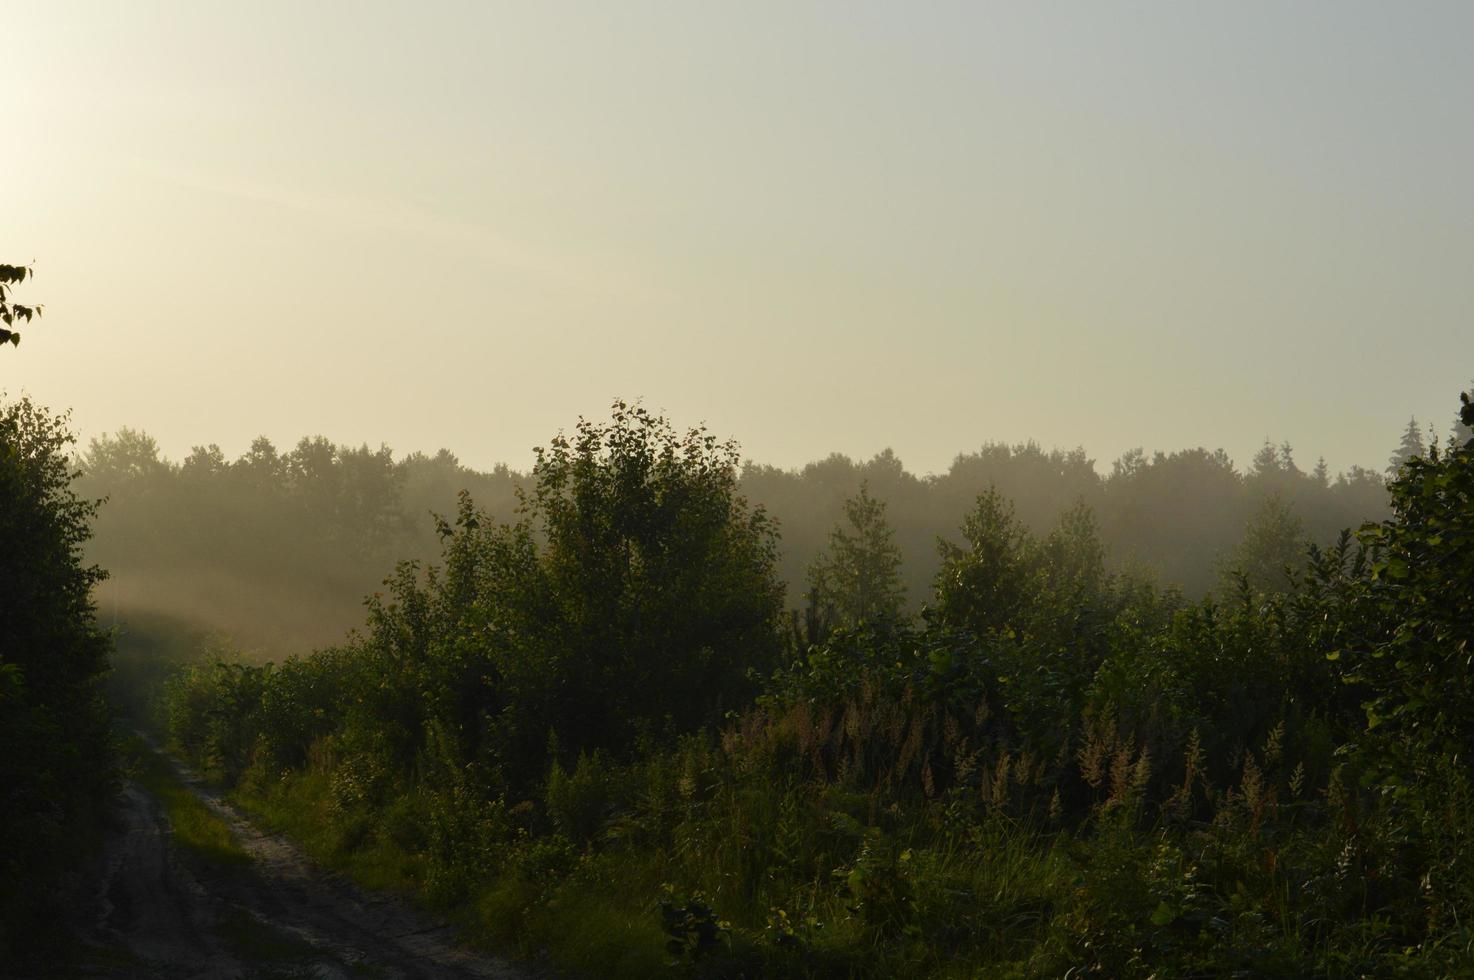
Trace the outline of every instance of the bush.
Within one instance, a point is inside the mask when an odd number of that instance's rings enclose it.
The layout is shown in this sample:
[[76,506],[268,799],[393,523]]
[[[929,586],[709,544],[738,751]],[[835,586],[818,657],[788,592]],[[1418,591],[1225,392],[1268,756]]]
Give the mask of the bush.
[[592,755],[580,754],[574,772],[568,774],[556,759],[550,768],[545,791],[547,810],[554,826],[571,840],[584,843],[593,841],[612,814],[614,802],[614,781],[600,752],[596,750]]

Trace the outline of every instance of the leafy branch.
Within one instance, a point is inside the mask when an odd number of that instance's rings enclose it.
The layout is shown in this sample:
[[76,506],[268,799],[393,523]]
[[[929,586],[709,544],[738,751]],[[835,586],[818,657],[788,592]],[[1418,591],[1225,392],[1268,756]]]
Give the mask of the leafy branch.
[[14,347],[20,343],[20,333],[12,328],[19,322],[29,323],[34,316],[41,315],[43,307],[39,306],[28,306],[14,302],[11,295],[14,287],[33,275],[32,267],[0,264],[0,320],[4,325],[0,330],[0,344],[9,343]]

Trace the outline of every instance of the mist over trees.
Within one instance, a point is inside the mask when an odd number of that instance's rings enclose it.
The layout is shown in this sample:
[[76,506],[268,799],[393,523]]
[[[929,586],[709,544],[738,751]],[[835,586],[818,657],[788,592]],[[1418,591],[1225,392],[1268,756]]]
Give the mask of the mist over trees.
[[[923,501],[947,480],[911,477],[887,453],[873,467],[830,456],[811,474],[739,468],[735,447],[619,402],[607,422],[584,421],[540,450],[511,519],[500,519],[461,494],[454,518],[437,521],[438,561],[403,561],[353,637],[279,665],[198,659],[176,671],[164,694],[173,744],[240,796],[311,831],[325,860],[350,863],[393,854],[428,901],[458,909],[518,949],[554,949],[554,963],[590,974],[837,976],[1003,975],[1193,976],[1458,975],[1468,963],[1466,911],[1474,894],[1471,675],[1474,445],[1408,458],[1387,487],[1387,516],[1317,544],[1311,527],[1379,478],[1301,473],[1288,447],[1267,445],[1242,475],[1220,454],[1131,455],[1093,484],[1082,455],[992,449],[994,472],[1074,476],[1096,496],[1054,490],[1060,507],[1042,530],[993,484],[976,493],[940,547],[924,616],[903,616],[892,504]],[[1093,501],[1140,516],[1185,473],[1211,476],[1224,510],[1198,515],[1204,526],[1242,518],[1229,547],[1201,568],[1219,584],[1202,600],[1156,583],[1137,561],[1113,561]],[[810,564],[806,616],[785,646],[775,526],[745,479],[755,472],[790,489],[839,494],[837,522],[803,524],[823,543]]]
[[[338,446],[321,437],[304,438],[284,451],[262,436],[233,461],[216,446],[197,447],[181,461],[167,460],[148,434],[126,428],[91,441],[81,460],[80,493],[106,499],[88,555],[115,573],[99,596],[105,620],[122,611],[160,612],[225,630],[246,646],[279,653],[335,640],[359,621],[362,601],[403,557],[428,560],[438,553],[435,515],[452,516],[461,489],[498,520],[514,520],[530,477],[501,466],[485,473],[466,468],[448,450],[395,457],[387,447]],[[1278,562],[1304,541],[1329,544],[1340,530],[1387,513],[1381,475],[1358,467],[1332,478],[1322,463],[1306,472],[1288,446],[1266,444],[1242,470],[1221,451],[1128,452],[1102,474],[1084,450],[1046,450],[1036,444],[986,443],[976,451],[959,454],[945,474],[913,475],[890,450],[858,462],[837,453],[793,471],[748,461],[741,465],[738,490],[773,519],[778,537],[776,567],[789,607],[803,607],[810,588],[857,573],[855,548],[885,552],[884,606],[904,596],[904,611],[914,613],[925,603],[943,560],[938,541],[952,542],[980,493],[991,488],[1013,505],[1019,526],[1046,535],[1068,510],[1082,503],[1093,515],[1108,568],[1132,568],[1197,597],[1223,585],[1227,563],[1248,561],[1257,575],[1279,575]],[[1273,498],[1296,541],[1270,556],[1261,513]],[[882,513],[889,540],[866,542]],[[870,600],[856,596],[861,605],[844,615],[868,614]]]
[[808,571],[809,597],[814,606],[839,623],[852,626],[862,622],[898,619],[904,611],[905,590],[900,580],[902,556],[886,517],[886,505],[870,495],[867,484],[862,483],[858,494],[844,501],[844,521],[832,528],[826,549],[814,558]]
[[[1107,975],[1131,975],[1140,963],[1206,973],[1273,959],[1281,973],[1328,972],[1327,948],[1371,971],[1388,965],[1368,931],[1385,930],[1429,965],[1455,963],[1456,916],[1474,885],[1462,868],[1471,729],[1466,665],[1471,449],[1428,446],[1400,460],[1389,485],[1371,471],[1301,470],[1290,446],[1267,443],[1241,472],[1223,452],[1128,453],[1102,474],[1084,452],[986,444],[936,476],[911,475],[890,451],[860,463],[836,454],[795,472],[743,462],[735,445],[624,402],[537,447],[531,473],[471,471],[445,450],[431,456],[304,438],[286,452],[260,437],[235,461],[211,445],[171,462],[147,434],[124,427],[69,458],[64,424],[22,400],[0,415],[5,576],[26,584],[0,607],[0,734],[25,754],[7,756],[5,832],[35,845],[7,856],[6,914],[22,922],[28,884],[52,882],[115,788],[101,683],[117,622],[116,702],[242,799],[315,828],[329,863],[391,853],[430,902],[476,907],[529,941],[554,944],[572,895],[625,924],[587,950],[619,949],[633,977],[654,969],[646,950],[698,969],[706,957],[822,976],[933,973],[955,958],[1047,976],[1086,960]],[[981,900],[1020,887],[1016,902],[1052,910],[1020,918]],[[1316,888],[1347,857],[1377,871]],[[1029,870],[1002,884],[989,869],[999,853]],[[1416,868],[1387,864],[1401,840],[1417,840]],[[83,547],[116,567],[120,590],[83,560]],[[219,629],[259,648],[242,655]]]
[[395,461],[387,448],[336,446],[321,438],[304,438],[285,453],[261,436],[238,459],[228,461],[218,446],[196,447],[182,462],[162,458],[155,439],[125,427],[114,434],[93,440],[81,458],[80,493],[108,500],[97,518],[97,535],[89,553],[100,565],[120,570],[99,594],[102,616],[110,623],[120,611],[165,613],[230,633],[248,646],[280,650],[332,641],[360,622],[362,601],[401,559],[438,554],[432,513],[453,514],[459,490],[471,491],[484,505],[510,515],[521,478],[502,467],[487,474],[468,471],[446,450],[432,456],[415,453]]
[[1474,980],[1474,388],[1460,392],[1474,291],[1473,5],[810,4],[777,10],[713,4],[80,5],[54,0],[6,8],[7,228],[31,264],[0,264],[0,977],[497,980]]

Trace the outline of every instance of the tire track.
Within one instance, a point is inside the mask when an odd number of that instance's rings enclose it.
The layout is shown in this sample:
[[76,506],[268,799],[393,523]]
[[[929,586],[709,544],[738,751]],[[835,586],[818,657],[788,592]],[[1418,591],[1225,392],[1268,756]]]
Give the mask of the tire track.
[[457,946],[453,929],[393,895],[364,893],[341,875],[316,870],[298,849],[279,835],[267,834],[171,758],[178,779],[228,825],[254,864],[246,870],[212,868],[185,857],[174,843],[164,810],[136,784],[128,783],[120,799],[120,827],[110,835],[82,939],[97,954],[87,958],[97,965],[69,975],[86,977],[235,978],[336,978],[533,980],[543,974]]

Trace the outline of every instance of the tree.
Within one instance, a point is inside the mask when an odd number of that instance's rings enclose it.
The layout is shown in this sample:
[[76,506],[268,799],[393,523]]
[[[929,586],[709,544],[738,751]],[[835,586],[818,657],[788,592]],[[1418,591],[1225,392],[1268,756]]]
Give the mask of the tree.
[[[1388,486],[1394,515],[1386,521],[1362,528],[1361,539],[1375,557],[1368,583],[1356,603],[1355,616],[1347,615],[1339,638],[1349,669],[1347,679],[1369,694],[1366,709],[1370,744],[1386,752],[1384,779],[1395,786],[1415,775],[1438,777],[1439,770],[1453,764],[1467,772],[1474,757],[1474,673],[1469,666],[1474,644],[1474,446],[1463,446],[1441,455],[1434,448],[1428,455],[1411,457]],[[1474,427],[1474,403],[1465,392],[1461,396],[1460,423]]]
[[157,476],[168,467],[161,458],[157,441],[145,433],[125,426],[119,429],[115,435],[105,435],[91,439],[83,464],[88,477],[113,492],[130,483],[149,480]]
[[857,495],[847,499],[844,505],[845,521],[831,530],[828,550],[816,557],[809,570],[809,582],[819,608],[831,608],[842,623],[851,625],[864,621],[896,620],[901,616],[906,598],[900,575],[902,556],[886,517],[886,504],[870,495],[868,481],[864,481]]
[[[680,434],[663,417],[618,401],[607,424],[581,419],[575,431],[536,449],[531,488],[523,491],[516,523],[502,523],[476,508],[464,491],[455,520],[440,522],[444,562],[427,575],[410,562],[390,581],[391,599],[372,598],[364,651],[389,681],[394,731],[434,737],[456,770],[495,771],[520,790],[545,774],[550,730],[566,763],[583,751],[628,749],[643,733],[694,731],[749,701],[760,677],[776,665],[781,646],[782,587],[774,572],[777,537],[768,516],[737,493],[737,449],[698,428]],[[412,760],[421,746],[406,744],[399,761]]]
[[1286,470],[1293,466],[1292,459],[1283,457],[1281,447],[1277,447],[1266,437],[1265,441],[1252,459],[1249,471],[1250,476],[1257,477],[1264,477],[1274,475]]
[[[1452,448],[1470,448],[1471,443],[1474,443],[1474,426],[1465,420],[1461,404],[1461,411],[1456,414],[1450,436]],[[1474,392],[1474,382],[1471,382],[1469,392]]]
[[1041,539],[1017,522],[1011,506],[993,489],[979,496],[976,507],[963,523],[964,546],[940,540],[941,565],[936,592],[938,617],[946,625],[964,628],[980,636],[996,634],[1041,644],[1051,649],[1099,647],[1101,624],[1115,615],[1119,596],[1118,582],[1107,572],[1093,512],[1083,500],[1064,510],[1051,531]]
[[700,428],[679,435],[667,420],[637,405],[615,402],[607,425],[581,420],[572,439],[561,435],[535,451],[534,488],[523,503],[547,536],[542,564],[548,587],[559,603],[564,632],[560,655],[574,670],[568,682],[586,695],[589,722],[602,715],[606,731],[667,716],[682,730],[719,718],[719,708],[735,706],[746,692],[749,667],[765,667],[776,652],[783,591],[774,573],[777,536],[765,512],[751,509],[736,490],[739,458],[735,442],[721,442]]
[[101,569],[83,564],[82,553],[96,505],[78,498],[72,489],[67,447],[74,441],[64,422],[24,399],[0,406],[0,634],[0,842],[0,962],[8,947],[35,938],[30,931],[48,922],[47,887],[71,859],[76,859],[116,788],[106,714],[99,686],[111,649],[110,637],[97,626],[91,588],[105,577]]
[[941,561],[936,588],[938,606],[945,621],[980,634],[1005,631],[1016,622],[1031,592],[1030,583],[1035,573],[1033,536],[1016,520],[1013,506],[992,487],[977,497],[976,506],[963,522],[964,547],[942,540],[938,543]]
[[1304,564],[1309,543],[1303,523],[1280,493],[1273,492],[1264,497],[1255,513],[1248,522],[1239,545],[1224,563],[1223,570],[1226,591],[1233,593],[1241,579],[1254,592],[1285,592],[1292,586],[1298,569]]
[[1410,418],[1397,448],[1389,458],[1389,464],[1386,471],[1389,479],[1397,478],[1403,466],[1411,459],[1422,456],[1426,450],[1421,431],[1415,418]]
[[0,344],[9,343],[16,347],[20,341],[20,334],[12,328],[18,322],[30,322],[33,317],[42,313],[42,306],[27,306],[14,302],[11,294],[14,287],[33,275],[31,267],[0,264],[0,323],[5,324],[0,329]]

